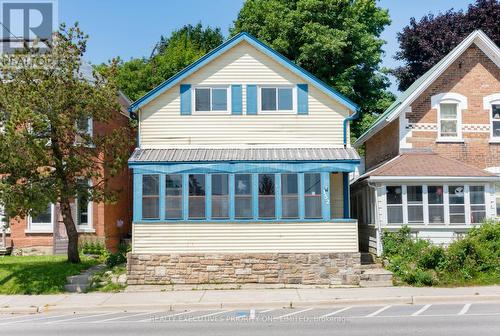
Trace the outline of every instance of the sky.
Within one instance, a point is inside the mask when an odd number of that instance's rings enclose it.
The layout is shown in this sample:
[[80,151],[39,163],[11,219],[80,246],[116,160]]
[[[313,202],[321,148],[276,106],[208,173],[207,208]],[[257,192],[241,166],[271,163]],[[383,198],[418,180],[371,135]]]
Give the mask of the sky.
[[[58,0],[58,10],[59,22],[65,22],[71,24],[78,21],[81,27],[90,37],[87,53],[85,58],[93,64],[105,62],[114,57],[119,56],[125,60],[135,57],[149,56],[155,44],[161,36],[168,36],[170,32],[186,24],[195,24],[200,22],[204,25],[221,28],[223,33],[227,36],[228,31],[242,6],[244,0],[98,0]],[[405,26],[409,23],[411,17],[420,18],[429,13],[437,14],[452,8],[457,9],[466,9],[474,0],[380,0],[379,6],[388,9],[392,21],[391,25],[386,28],[381,37],[386,41],[382,65],[391,68],[398,66],[398,62],[393,58],[398,49],[397,34]],[[397,84],[394,78],[390,78],[392,83],[390,90],[397,93]]]

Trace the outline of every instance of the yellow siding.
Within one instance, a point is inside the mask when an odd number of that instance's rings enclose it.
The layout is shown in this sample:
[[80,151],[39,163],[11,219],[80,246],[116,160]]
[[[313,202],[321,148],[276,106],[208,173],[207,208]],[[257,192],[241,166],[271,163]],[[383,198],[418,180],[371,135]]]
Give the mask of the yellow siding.
[[331,187],[330,190],[331,192],[330,197],[332,204],[332,215],[331,213],[332,218],[343,218],[343,178],[342,173],[334,173],[330,175],[330,183]]
[[309,115],[246,115],[246,84],[285,84],[294,85],[307,82],[244,41],[238,45],[187,78],[182,82],[193,85],[228,84],[243,84],[243,115],[236,116],[228,115],[200,115],[180,116],[180,106],[179,85],[175,86],[142,108],[140,112],[140,139],[142,148],[178,145],[224,145],[285,144],[341,146],[343,141],[343,121],[350,111],[310,84],[309,89]]
[[208,252],[248,253],[257,252],[285,253],[328,252],[358,252],[358,234],[356,222],[329,223],[321,222],[313,223],[171,223],[133,224],[133,253],[183,253]]

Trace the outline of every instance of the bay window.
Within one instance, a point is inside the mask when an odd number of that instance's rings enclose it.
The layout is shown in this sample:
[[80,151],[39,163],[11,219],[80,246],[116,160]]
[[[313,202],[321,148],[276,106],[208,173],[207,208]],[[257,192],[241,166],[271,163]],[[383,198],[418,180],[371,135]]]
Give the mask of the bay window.
[[149,174],[147,175],[143,175],[142,206],[142,215],[143,219],[159,219],[159,201],[160,197],[159,192],[159,175],[155,174]]
[[423,199],[422,186],[407,186],[407,192],[408,214],[408,223],[423,223]]
[[189,181],[189,194],[188,198],[189,210],[189,219],[204,219],[206,215],[205,214],[206,203],[205,186],[205,174],[190,174],[188,179]]
[[299,216],[298,209],[299,205],[298,203],[299,199],[298,194],[298,178],[297,174],[284,174],[281,176],[282,196],[282,218],[298,218]]
[[212,218],[219,219],[225,219],[229,218],[229,174],[214,174],[210,177],[212,177]]
[[473,224],[482,222],[486,216],[486,206],[485,201],[484,186],[471,186],[469,187],[471,210],[471,222]]
[[321,218],[322,214],[321,201],[321,175],[318,173],[305,173],[304,176],[304,186],[305,218],[310,218],[312,219],[317,218]]
[[388,223],[393,224],[399,224],[403,223],[403,209],[402,190],[402,186],[387,186],[386,189],[387,214],[387,219]]
[[182,175],[178,174],[167,174],[165,181],[166,184],[165,189],[165,203],[166,201],[165,210],[165,219],[178,219],[182,218],[182,212],[183,208],[182,203]]
[[228,87],[200,87],[194,89],[194,100],[195,112],[228,112]]
[[252,174],[235,174],[235,186],[234,184],[235,192],[235,218],[242,219],[248,219],[253,217],[252,208]]
[[260,87],[260,110],[263,112],[293,112],[294,109],[293,104],[293,89],[290,87]]
[[259,174],[258,177],[258,200],[259,218],[264,219],[268,219],[275,218],[275,178],[274,174]]

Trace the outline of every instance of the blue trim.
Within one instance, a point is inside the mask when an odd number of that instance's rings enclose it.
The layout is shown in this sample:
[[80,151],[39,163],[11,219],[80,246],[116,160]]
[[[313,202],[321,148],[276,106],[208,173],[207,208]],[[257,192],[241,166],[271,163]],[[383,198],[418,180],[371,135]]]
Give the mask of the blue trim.
[[343,173],[343,215],[345,219],[346,219],[350,218],[349,199],[349,174],[347,173]]
[[328,172],[323,172],[321,173],[322,203],[322,218],[326,220],[330,220],[331,216],[331,211],[330,190],[330,173]]
[[188,175],[183,173],[182,178],[182,216],[183,220],[188,220],[189,214],[189,184]]
[[257,163],[245,163],[241,162],[233,163],[226,162],[212,163],[204,163],[200,162],[194,163],[176,163],[172,164],[160,163],[130,163],[129,167],[136,169],[138,173],[287,173],[310,172],[350,172],[354,171],[358,164],[358,160],[354,162],[339,162],[319,163],[313,162],[291,163],[286,162],[278,163],[269,163],[265,162]]
[[165,212],[166,206],[166,196],[165,198],[166,190],[166,175],[162,173],[159,177],[159,203],[160,201],[159,208],[159,216],[161,220],[165,220],[166,216],[166,210]]
[[252,186],[252,211],[253,219],[258,219],[259,215],[258,198],[258,174],[254,173],[252,175],[252,182],[251,180]]
[[298,213],[299,219],[304,220],[305,216],[305,200],[304,196],[305,192],[304,177],[304,173],[298,173],[297,179],[298,181],[298,188],[299,206]]
[[242,85],[231,85],[231,101],[232,115],[241,115],[242,113]]
[[328,222],[349,223],[353,223],[357,221],[356,219],[334,218],[329,220],[319,219],[283,219],[279,220],[275,219],[247,219],[225,220],[209,220],[211,221],[203,220],[166,220],[162,221],[158,220],[142,220],[134,221],[133,224],[156,224],[169,223],[173,224],[180,223],[178,224],[195,223],[230,223],[234,222],[239,223],[252,223],[256,222],[261,223],[272,222],[279,223],[283,222],[284,223],[310,222]]
[[191,115],[191,85],[187,84],[181,84],[180,87],[180,105],[181,103],[180,110],[180,114],[183,115]]
[[134,112],[138,109],[157,97],[161,94],[181,81],[214,59],[241,42],[246,41],[259,50],[269,56],[292,72],[309,81],[325,93],[349,109],[354,111],[358,110],[358,106],[354,103],[331,87],[274,50],[256,38],[245,32],[242,32],[222,44],[170,78],[146,94],[129,106],[129,111]]
[[235,201],[234,203],[235,195],[235,175],[233,174],[229,174],[229,181],[228,185],[229,191],[229,219],[234,221],[235,217]]
[[205,216],[206,220],[211,220],[212,216],[212,175],[206,174],[205,175]]
[[137,173],[134,169],[133,174],[133,219],[134,221],[138,221],[142,219],[142,175]]
[[247,85],[246,88],[246,114],[249,115],[256,115],[258,107],[257,106],[257,86],[255,85]]
[[279,221],[282,217],[282,193],[281,178],[281,174],[275,174],[275,216]]
[[297,113],[300,115],[307,115],[308,113],[308,84],[297,84]]

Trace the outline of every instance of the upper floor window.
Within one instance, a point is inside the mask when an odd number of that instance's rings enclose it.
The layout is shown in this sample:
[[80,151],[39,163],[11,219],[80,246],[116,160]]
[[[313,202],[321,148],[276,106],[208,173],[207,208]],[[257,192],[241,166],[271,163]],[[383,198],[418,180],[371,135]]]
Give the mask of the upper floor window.
[[497,104],[492,104],[491,107],[491,136],[494,138],[500,138],[500,102]]
[[431,96],[431,102],[432,108],[437,110],[438,128],[438,141],[445,141],[449,140],[454,141],[462,141],[462,110],[467,109],[467,97],[457,93],[447,92]]
[[285,112],[294,113],[294,89],[291,87],[269,87],[260,87],[260,112]]
[[228,106],[229,106],[228,102],[229,98],[228,91],[228,87],[199,87],[194,89],[194,100],[195,112],[229,112]]

